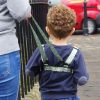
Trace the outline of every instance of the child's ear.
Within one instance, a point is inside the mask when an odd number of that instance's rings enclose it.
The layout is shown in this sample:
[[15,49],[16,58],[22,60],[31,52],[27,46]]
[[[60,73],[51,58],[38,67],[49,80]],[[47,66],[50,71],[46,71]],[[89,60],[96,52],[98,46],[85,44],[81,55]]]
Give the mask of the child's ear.
[[47,25],[45,28],[48,34],[49,35],[50,35],[50,31]]
[[71,32],[72,35],[75,31],[75,28],[73,28]]
[[72,35],[75,31],[75,28],[73,28],[72,33]]
[[69,37],[75,32],[75,28],[73,28],[68,36]]
[[45,28],[48,34],[48,27],[46,26]]

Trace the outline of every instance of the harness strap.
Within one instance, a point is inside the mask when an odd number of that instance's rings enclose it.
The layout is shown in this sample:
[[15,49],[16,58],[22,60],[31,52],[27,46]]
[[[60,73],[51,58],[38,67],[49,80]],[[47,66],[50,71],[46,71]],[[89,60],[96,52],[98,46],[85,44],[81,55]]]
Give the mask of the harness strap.
[[46,63],[48,60],[47,56],[44,50],[43,49],[43,48],[39,39],[35,31],[30,23],[29,24],[30,26],[35,39],[37,45],[39,49],[43,62]]
[[[66,60],[65,63],[67,63],[62,66],[51,66],[47,64],[44,64],[44,70],[46,71],[50,71],[63,72],[69,72],[73,73],[73,69],[68,66],[73,62],[71,61],[73,61],[76,54],[78,50],[79,49],[74,47],[71,52],[69,56]],[[43,51],[44,49],[44,44],[43,46]],[[67,65],[66,66],[66,64],[67,64]]]
[[[43,63],[44,62],[45,64],[43,57],[43,55],[41,55],[41,59]],[[43,43],[42,46],[44,52],[45,52],[44,45]],[[47,53],[45,53],[45,54],[46,54]]]
[[44,39],[45,41],[49,46],[54,55],[56,56],[59,61],[63,61],[61,57],[56,50],[52,45],[48,39],[45,34],[42,30],[41,28],[33,16],[32,15],[32,20],[33,20],[40,33]]
[[73,73],[72,69],[67,67],[55,66],[49,66],[48,64],[46,65],[45,63],[44,68],[45,71],[49,71],[62,72],[72,72]]
[[[39,49],[42,59],[44,63],[44,69],[47,70],[61,72],[73,72],[71,68],[69,66],[70,63],[72,62],[77,52],[77,49],[75,48],[74,47],[71,53],[65,62],[65,63],[69,65],[64,65],[62,67],[60,66],[49,66],[48,63],[46,63],[48,60],[47,56],[43,47],[38,37],[31,24],[29,23],[30,26],[33,34],[35,38],[36,43]],[[56,50],[49,41],[47,37],[46,37],[44,33],[34,18],[33,16],[32,18],[33,20],[39,30],[40,33],[49,46],[51,50],[57,58],[58,60],[63,62],[62,58],[60,56]]]
[[66,58],[65,64],[66,62],[69,66],[71,64],[74,59],[75,56],[78,50],[76,50],[78,49],[74,47],[71,53],[67,59]]

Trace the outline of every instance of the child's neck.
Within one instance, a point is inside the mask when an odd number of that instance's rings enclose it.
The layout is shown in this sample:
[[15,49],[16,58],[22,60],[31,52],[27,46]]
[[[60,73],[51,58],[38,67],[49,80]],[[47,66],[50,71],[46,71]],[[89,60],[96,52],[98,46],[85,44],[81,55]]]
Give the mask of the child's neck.
[[67,38],[62,39],[54,38],[49,40],[51,41],[50,42],[55,45],[67,45]]

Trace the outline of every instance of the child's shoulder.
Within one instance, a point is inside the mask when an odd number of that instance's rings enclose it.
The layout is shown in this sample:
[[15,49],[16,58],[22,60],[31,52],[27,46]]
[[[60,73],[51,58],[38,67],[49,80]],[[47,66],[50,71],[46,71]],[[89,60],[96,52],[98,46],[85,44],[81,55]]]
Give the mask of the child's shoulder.
[[77,55],[83,54],[79,46],[75,44],[70,44],[71,48],[72,48],[71,51],[74,49],[78,50],[77,51]]
[[79,47],[74,45],[73,44],[73,48],[79,50]]
[[70,43],[68,43],[68,46],[73,49],[73,48],[79,50],[80,49],[78,45]]

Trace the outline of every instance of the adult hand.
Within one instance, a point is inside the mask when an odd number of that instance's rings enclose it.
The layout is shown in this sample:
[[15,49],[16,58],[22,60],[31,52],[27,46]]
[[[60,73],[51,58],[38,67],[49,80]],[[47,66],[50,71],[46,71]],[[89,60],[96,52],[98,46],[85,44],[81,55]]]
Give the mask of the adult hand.
[[32,14],[30,12],[28,16],[26,16],[25,20],[27,20],[32,17]]
[[26,19],[29,18],[33,17],[32,16],[32,14],[30,12],[28,16],[26,16]]

